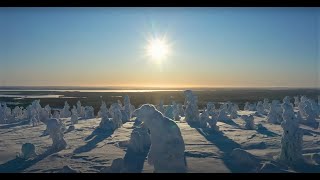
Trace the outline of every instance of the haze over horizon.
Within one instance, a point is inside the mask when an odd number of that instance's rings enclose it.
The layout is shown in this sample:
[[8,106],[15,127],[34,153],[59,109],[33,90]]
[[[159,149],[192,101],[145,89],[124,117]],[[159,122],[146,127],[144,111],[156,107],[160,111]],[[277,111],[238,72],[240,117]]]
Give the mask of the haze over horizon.
[[320,8],[0,8],[0,87],[11,86],[70,86],[93,87],[144,87],[148,88],[157,87],[166,88],[211,87],[273,87],[320,88],[320,60],[319,56],[320,44]]

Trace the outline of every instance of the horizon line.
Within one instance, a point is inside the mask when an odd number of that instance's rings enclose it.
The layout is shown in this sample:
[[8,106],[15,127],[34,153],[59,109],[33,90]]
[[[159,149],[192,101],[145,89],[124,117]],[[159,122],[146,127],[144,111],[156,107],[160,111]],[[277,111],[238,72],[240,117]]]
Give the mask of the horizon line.
[[251,89],[263,89],[268,88],[277,89],[281,88],[292,89],[320,89],[320,87],[308,87],[288,86],[160,86],[110,86],[36,86],[38,85],[34,86],[30,85],[32,86],[0,86],[1,91],[2,90],[18,88],[28,88],[26,89],[35,88],[40,90],[43,89],[72,89],[79,88],[82,90],[98,90],[98,89],[102,90],[115,89],[115,88],[122,89],[141,89],[145,88],[150,89],[211,89],[232,88],[237,89],[235,88],[244,89],[242,88]]

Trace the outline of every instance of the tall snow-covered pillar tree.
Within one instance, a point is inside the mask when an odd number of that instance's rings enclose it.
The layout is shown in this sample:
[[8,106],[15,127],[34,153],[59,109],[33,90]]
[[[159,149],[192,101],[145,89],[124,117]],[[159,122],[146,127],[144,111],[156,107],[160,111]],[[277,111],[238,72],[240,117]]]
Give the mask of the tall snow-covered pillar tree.
[[288,102],[284,102],[282,105],[283,111],[283,121],[281,124],[282,129],[283,127],[283,132],[281,140],[281,150],[279,158],[281,161],[285,162],[290,165],[293,165],[298,163],[302,161],[303,160],[302,151],[303,132],[302,131],[299,127],[299,121],[295,116],[292,105]]
[[186,90],[185,92],[184,90],[185,100],[185,104],[186,108],[185,115],[185,120],[190,123],[199,123],[199,112],[197,102],[198,101],[196,96],[195,96],[191,90]]

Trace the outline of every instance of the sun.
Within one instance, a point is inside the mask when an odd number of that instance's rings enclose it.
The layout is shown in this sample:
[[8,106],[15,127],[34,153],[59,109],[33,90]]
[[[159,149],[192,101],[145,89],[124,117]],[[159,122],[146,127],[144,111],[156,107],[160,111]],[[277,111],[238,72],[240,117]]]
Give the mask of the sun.
[[167,58],[169,54],[169,50],[170,50],[168,42],[163,38],[153,38],[149,40],[148,39],[148,44],[146,50],[146,54],[153,60],[158,61],[158,62],[163,60]]

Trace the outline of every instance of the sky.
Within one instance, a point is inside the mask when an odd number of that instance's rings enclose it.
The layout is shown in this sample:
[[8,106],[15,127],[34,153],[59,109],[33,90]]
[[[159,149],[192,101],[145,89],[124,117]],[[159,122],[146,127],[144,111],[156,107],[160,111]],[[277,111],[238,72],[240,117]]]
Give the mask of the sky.
[[[151,87],[320,87],[320,60],[319,56],[320,48],[320,8],[181,8],[110,8],[70,8],[64,7],[52,8],[0,8],[0,86],[128,86]],[[170,52],[167,57],[159,61],[147,56],[146,48],[151,39],[165,37]]]

